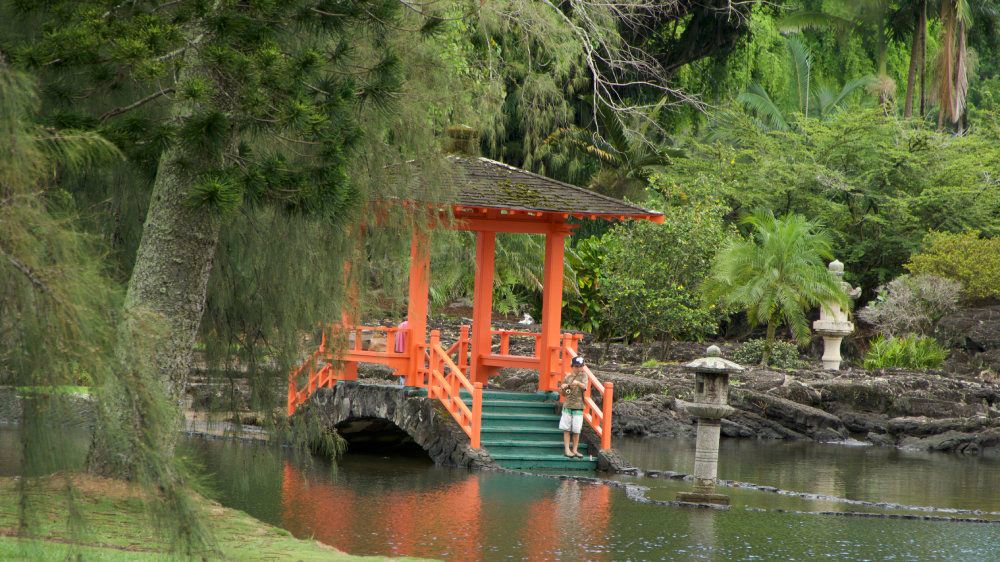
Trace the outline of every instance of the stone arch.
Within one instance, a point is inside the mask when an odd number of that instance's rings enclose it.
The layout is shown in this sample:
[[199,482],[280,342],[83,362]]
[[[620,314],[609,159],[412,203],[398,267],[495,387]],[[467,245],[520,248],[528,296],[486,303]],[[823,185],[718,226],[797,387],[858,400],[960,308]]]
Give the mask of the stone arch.
[[308,403],[310,409],[314,408],[324,427],[331,429],[354,420],[383,420],[391,423],[409,436],[415,444],[425,451],[436,464],[476,468],[497,467],[495,462],[484,449],[471,449],[468,438],[448,412],[442,409],[437,401],[428,399],[413,389],[352,383],[340,383],[331,388],[318,389],[311,397]]

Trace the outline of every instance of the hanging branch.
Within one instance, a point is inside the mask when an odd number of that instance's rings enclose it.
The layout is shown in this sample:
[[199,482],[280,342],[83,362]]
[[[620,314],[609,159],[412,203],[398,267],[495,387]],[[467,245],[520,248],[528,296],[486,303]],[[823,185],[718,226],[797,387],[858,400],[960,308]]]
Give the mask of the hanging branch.
[[[671,77],[653,55],[641,47],[631,44],[623,38],[619,30],[635,33],[649,28],[649,22],[666,13],[675,13],[680,7],[680,0],[630,0],[623,2],[600,0],[541,0],[580,42],[584,63],[590,76],[594,126],[599,126],[598,112],[609,109],[611,116],[627,130],[634,129],[637,121],[657,132],[664,132],[655,119],[655,109],[664,105],[676,105],[685,104],[702,109],[706,105],[694,96],[670,85]],[[637,91],[656,92],[661,99],[654,103],[635,102],[632,95]],[[509,8],[510,13],[502,15],[527,26],[532,24],[516,16],[524,11],[515,5]],[[740,18],[737,8],[742,2],[732,2],[726,10]],[[644,134],[642,142],[651,142]]]
[[37,277],[31,268],[0,248],[0,253],[2,253],[13,266],[26,276],[31,283],[38,289],[44,293],[49,294],[50,290],[41,279]]
[[105,113],[100,116],[100,121],[104,122],[110,118],[132,110],[137,108],[161,96],[175,92],[175,88],[169,87],[149,95],[127,106],[116,108]]

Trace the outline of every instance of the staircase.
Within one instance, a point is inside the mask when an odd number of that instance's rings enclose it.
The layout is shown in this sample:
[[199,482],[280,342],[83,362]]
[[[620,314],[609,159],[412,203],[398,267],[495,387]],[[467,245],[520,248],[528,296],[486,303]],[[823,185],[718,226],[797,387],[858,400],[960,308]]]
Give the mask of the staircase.
[[[586,457],[573,459],[564,456],[563,433],[558,427],[560,417],[556,412],[556,402],[545,394],[495,391],[484,391],[481,433],[481,444],[502,467],[515,469],[542,468],[596,471],[596,458],[592,457],[585,444],[580,442],[579,450]],[[471,406],[471,397],[463,392],[463,400]]]

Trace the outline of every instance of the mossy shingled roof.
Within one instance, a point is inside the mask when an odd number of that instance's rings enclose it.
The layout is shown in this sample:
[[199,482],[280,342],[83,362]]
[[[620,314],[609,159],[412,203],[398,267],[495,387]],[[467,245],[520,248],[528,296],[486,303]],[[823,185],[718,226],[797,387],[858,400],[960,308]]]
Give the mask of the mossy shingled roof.
[[655,218],[661,214],[590,190],[562,182],[487,158],[462,155],[448,155],[448,160],[453,164],[452,169],[442,179],[455,195],[454,203],[458,206],[526,211],[556,212],[579,216],[595,215],[605,217]]

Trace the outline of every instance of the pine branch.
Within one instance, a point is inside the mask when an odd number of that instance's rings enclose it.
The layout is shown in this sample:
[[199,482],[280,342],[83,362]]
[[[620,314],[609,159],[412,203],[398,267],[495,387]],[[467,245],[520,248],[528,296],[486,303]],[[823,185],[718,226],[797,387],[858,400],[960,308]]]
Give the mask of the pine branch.
[[14,267],[23,273],[36,288],[47,294],[51,292],[47,285],[38,278],[30,267],[24,264],[0,248],[0,253],[2,253]]
[[149,95],[127,106],[120,107],[109,111],[101,115],[100,121],[103,122],[113,117],[135,109],[161,96],[175,92],[175,88],[169,87]]

